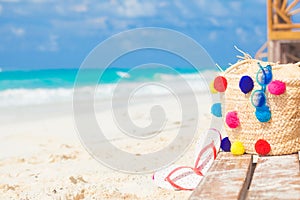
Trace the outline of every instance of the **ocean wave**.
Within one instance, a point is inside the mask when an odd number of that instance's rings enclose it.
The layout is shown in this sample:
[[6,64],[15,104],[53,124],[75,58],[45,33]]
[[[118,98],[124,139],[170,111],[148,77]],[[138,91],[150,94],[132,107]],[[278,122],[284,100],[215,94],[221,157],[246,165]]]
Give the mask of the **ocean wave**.
[[[215,77],[215,72],[204,72],[205,74],[186,74],[180,75],[156,74],[155,78],[151,81],[137,82],[125,82],[119,81],[118,83],[108,84],[101,84],[97,86],[94,96],[97,99],[102,99],[121,98],[129,94],[135,96],[165,95],[177,93],[194,92],[208,92],[207,82],[202,77]],[[0,91],[0,106],[18,106],[42,104],[72,101],[74,88],[64,88],[40,88],[30,89],[26,88],[10,89]],[[95,87],[89,86],[84,86],[77,89],[84,94],[93,92]],[[191,91],[187,91],[187,87],[183,82],[188,83]],[[175,92],[171,91],[175,89]]]
[[121,71],[117,71],[116,73],[119,77],[124,78],[130,78],[130,74],[126,72]]

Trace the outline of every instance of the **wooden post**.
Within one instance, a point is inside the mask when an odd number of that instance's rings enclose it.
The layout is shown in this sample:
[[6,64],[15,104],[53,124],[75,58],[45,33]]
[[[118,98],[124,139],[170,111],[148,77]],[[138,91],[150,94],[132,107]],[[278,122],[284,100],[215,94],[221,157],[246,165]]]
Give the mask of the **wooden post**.
[[298,9],[292,10],[300,0],[295,0],[289,3],[287,0],[267,0],[267,21],[268,29],[267,27],[268,37],[268,60],[272,62],[279,62],[284,63],[295,62],[299,61],[299,55],[298,51],[300,47],[300,32],[294,31],[294,29],[300,29],[300,23],[293,23],[291,20],[291,13],[299,13]]

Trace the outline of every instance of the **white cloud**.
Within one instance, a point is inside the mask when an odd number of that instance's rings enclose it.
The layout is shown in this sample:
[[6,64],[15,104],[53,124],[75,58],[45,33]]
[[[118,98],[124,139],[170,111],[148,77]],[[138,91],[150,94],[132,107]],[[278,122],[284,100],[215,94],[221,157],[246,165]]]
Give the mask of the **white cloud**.
[[219,1],[214,1],[210,3],[209,6],[210,10],[212,15],[222,17],[227,16],[229,13],[228,9]]
[[155,4],[148,1],[129,0],[125,1],[120,2],[122,3],[118,3],[114,1],[110,2],[114,5],[112,6],[116,6],[116,12],[120,15],[122,16],[134,18],[135,17],[150,16],[154,16],[156,13],[156,8]]
[[89,25],[93,25],[92,26],[97,28],[101,28],[103,29],[107,27],[106,21],[107,23],[107,17],[98,17],[96,18],[89,19],[86,21]]
[[205,13],[209,15],[210,16],[223,17],[229,15],[229,13],[228,8],[224,5],[224,1],[216,0],[194,0],[195,4],[199,7],[202,13]]
[[242,7],[241,9],[241,2],[235,1],[231,1],[233,2],[229,2],[229,5],[231,9],[235,12],[241,11]]
[[0,2],[12,3],[19,2],[21,1],[19,0],[0,0]]
[[61,14],[65,14],[66,13],[66,9],[61,5],[56,5],[54,8],[54,11],[55,9],[56,13]]
[[177,1],[174,1],[174,3],[183,16],[188,17],[192,15],[190,14],[194,14],[190,11],[190,9],[186,4],[186,3],[179,0],[175,0]]
[[0,14],[1,14],[3,10],[3,7],[0,3]]
[[169,5],[169,3],[167,2],[159,2],[158,5],[160,7],[165,7]]
[[131,23],[127,20],[110,20],[110,22],[114,28],[118,30],[122,30],[127,29],[130,24]]
[[247,32],[242,28],[239,27],[235,29],[236,34],[240,40],[242,42],[246,42],[247,40]]
[[74,11],[76,13],[84,13],[88,11],[89,10],[87,5],[85,4],[66,5],[63,3],[59,3],[57,4],[56,4],[54,8],[55,12],[61,15],[73,15]]
[[12,34],[18,37],[20,37],[24,36],[26,31],[24,30],[26,29],[21,28],[11,27],[11,30]]
[[52,1],[53,3],[53,0],[27,0],[31,3],[47,3]]
[[244,30],[242,28],[238,27],[238,29],[237,27],[235,31],[237,35],[240,35],[244,33]]
[[264,43],[266,39],[266,35],[265,28],[264,26],[255,26],[254,31],[255,34],[257,39],[260,43]]
[[[82,37],[83,36],[88,37],[96,35],[99,35],[99,31],[104,32],[105,32],[109,29],[108,26],[108,20],[110,20],[109,23],[111,25],[113,21],[113,20],[105,16],[101,16],[103,17],[87,17],[84,19],[64,20],[66,19],[55,19],[50,21],[52,29],[56,30],[57,35],[58,34],[63,34],[72,32],[71,35],[74,36],[78,36]],[[123,21],[127,22],[126,20]],[[120,21],[122,20],[117,20]]]
[[76,5],[71,6],[71,8],[70,9],[75,12],[81,13],[89,11],[88,10],[88,6],[85,4],[80,4]]
[[256,26],[254,30],[257,37],[258,35],[260,37],[264,35],[264,33],[265,32],[261,31],[265,29],[265,27],[262,27]]
[[201,8],[205,8],[206,6],[206,1],[204,0],[196,0],[195,3]]
[[219,21],[217,19],[213,18],[209,18],[209,20],[211,23],[213,25],[217,27],[221,26],[220,25]]
[[54,52],[59,50],[59,46],[57,41],[59,37],[56,35],[50,35],[48,41],[45,42],[45,43],[38,46],[38,50],[41,51],[47,51]]
[[209,39],[210,40],[215,41],[217,38],[217,32],[215,31],[211,31],[213,32],[210,32],[208,37]]

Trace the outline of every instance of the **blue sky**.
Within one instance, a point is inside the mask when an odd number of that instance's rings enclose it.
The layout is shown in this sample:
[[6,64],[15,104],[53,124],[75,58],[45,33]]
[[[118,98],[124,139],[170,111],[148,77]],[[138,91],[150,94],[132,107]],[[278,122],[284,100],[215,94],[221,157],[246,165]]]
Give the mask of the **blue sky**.
[[0,68],[6,69],[73,68],[78,68],[86,56],[97,44],[116,33],[134,28],[145,27],[162,27],[177,30],[193,38],[203,46],[217,63],[226,67],[228,63],[235,63],[238,52],[232,47],[235,45],[254,56],[256,51],[266,41],[266,0],[251,0],[246,1],[238,0],[147,0],[130,0],[122,1],[112,0],[108,1],[90,0],[84,0],[80,1],[72,0],[0,0]]

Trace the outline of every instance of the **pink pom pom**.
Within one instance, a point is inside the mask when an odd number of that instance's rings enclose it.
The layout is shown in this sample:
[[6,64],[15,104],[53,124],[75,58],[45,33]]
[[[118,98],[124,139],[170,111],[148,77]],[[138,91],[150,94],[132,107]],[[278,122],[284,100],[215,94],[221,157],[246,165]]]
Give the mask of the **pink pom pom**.
[[275,80],[271,82],[268,86],[268,91],[272,94],[276,95],[280,95],[284,93],[286,90],[286,84],[284,82],[277,80]]
[[226,123],[228,126],[229,127],[233,129],[239,126],[240,124],[239,117],[238,119],[237,112],[235,111],[231,111],[233,112],[228,112],[226,116]]

